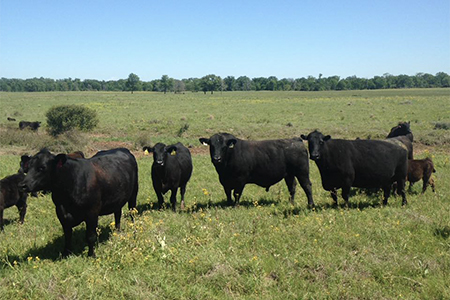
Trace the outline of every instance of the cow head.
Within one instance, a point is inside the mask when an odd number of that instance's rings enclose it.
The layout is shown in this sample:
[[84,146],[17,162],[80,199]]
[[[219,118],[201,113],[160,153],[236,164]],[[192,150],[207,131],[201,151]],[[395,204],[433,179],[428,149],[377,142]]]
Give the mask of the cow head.
[[22,155],[21,157],[20,168],[18,172],[21,173],[27,173],[29,168],[29,162],[31,158],[31,156],[26,155]]
[[65,154],[60,154],[56,156],[50,153],[47,149],[44,149],[32,157],[22,157],[22,161],[24,166],[23,169],[27,174],[24,179],[20,184],[21,188],[28,192],[33,192],[41,190],[48,190],[51,188],[52,178],[52,174],[54,173],[55,169],[61,167],[65,163],[67,159]]
[[411,134],[412,132],[410,128],[410,122],[400,122],[397,126],[393,127],[387,137],[389,138],[394,137],[406,135]]
[[302,134],[301,138],[305,140],[308,140],[308,146],[310,155],[310,159],[316,161],[321,159],[321,154],[325,144],[329,139],[331,139],[330,135],[325,136],[320,132],[316,130],[306,136]]
[[226,159],[233,151],[234,147],[238,140],[232,135],[227,133],[220,133],[214,135],[209,138],[200,138],[199,140],[202,144],[210,146],[210,150],[211,160],[214,165],[222,164]]
[[144,151],[153,152],[154,164],[157,166],[162,167],[166,164],[167,158],[170,154],[172,156],[176,155],[177,148],[175,145],[171,145],[167,146],[165,144],[161,143],[157,143],[154,147],[150,147],[146,146],[143,149]]

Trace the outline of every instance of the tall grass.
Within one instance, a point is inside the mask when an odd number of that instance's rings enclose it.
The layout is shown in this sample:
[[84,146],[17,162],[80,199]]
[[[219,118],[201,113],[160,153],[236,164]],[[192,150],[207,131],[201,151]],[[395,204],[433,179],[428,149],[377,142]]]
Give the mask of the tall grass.
[[[65,260],[59,256],[64,243],[62,230],[56,216],[50,194],[29,199],[28,213],[23,225],[19,225],[17,208],[5,209],[5,231],[0,234],[0,299],[102,299],[111,298],[148,299],[299,299],[303,298],[324,299],[450,299],[450,168],[447,130],[441,130],[434,137],[434,122],[449,122],[448,90],[402,91],[310,93],[242,93],[167,95],[154,94],[74,93],[23,94],[23,99],[14,94],[1,94],[1,113],[16,111],[15,102],[27,103],[35,112],[23,111],[24,119],[37,120],[41,111],[59,101],[79,101],[86,105],[98,106],[100,130],[90,137],[89,147],[105,142],[130,143],[136,147],[139,169],[138,213],[133,224],[125,207],[121,232],[113,230],[113,215],[100,217],[97,258],[88,258],[85,240],[85,225],[80,225],[74,229],[74,254]],[[307,210],[307,201],[302,189],[298,188],[294,207],[288,202],[289,194],[283,181],[268,190],[251,185],[246,185],[239,208],[227,207],[224,193],[206,150],[193,149],[194,171],[186,193],[186,210],[174,213],[169,209],[155,210],[157,200],[152,188],[150,171],[153,158],[141,154],[139,145],[161,141],[168,143],[178,140],[200,146],[197,139],[219,131],[230,131],[241,137],[258,139],[297,136],[315,128],[332,135],[349,138],[362,137],[383,138],[396,122],[410,119],[416,139],[417,158],[432,156],[435,164],[436,194],[429,189],[422,196],[420,184],[416,184],[408,194],[408,206],[402,207],[400,197],[392,197],[386,207],[381,206],[382,195],[353,192],[348,210],[341,199],[336,209],[328,192],[322,189],[318,168],[311,162],[311,178],[316,210]],[[0,144],[0,177],[14,173],[18,168],[20,152],[39,146],[14,144]],[[179,138],[176,133],[187,123],[189,127]],[[8,132],[10,128],[5,117],[2,132]],[[430,138],[430,147],[420,143]],[[120,104],[127,109],[111,109]],[[37,133],[44,140],[45,133]]]

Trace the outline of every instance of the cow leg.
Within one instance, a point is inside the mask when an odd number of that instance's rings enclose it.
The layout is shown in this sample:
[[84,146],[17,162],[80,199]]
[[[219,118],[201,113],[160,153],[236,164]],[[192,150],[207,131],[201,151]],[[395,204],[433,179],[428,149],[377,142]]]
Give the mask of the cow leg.
[[344,186],[346,187],[342,187],[342,196],[345,201],[346,208],[347,207],[349,207],[349,198],[350,188],[352,187],[348,186]]
[[170,200],[172,208],[172,209],[175,213],[176,209],[176,202],[177,188],[175,188],[171,190],[171,195]]
[[[381,189],[383,189],[384,198],[383,201],[383,205],[387,205],[388,203],[388,199],[390,196],[391,190],[391,186],[389,185],[390,186],[385,186]],[[397,191],[399,187],[399,186],[398,182],[397,185]]]
[[337,190],[333,188],[330,192],[330,194],[332,198],[334,201],[334,205],[337,206],[338,202]]
[[158,199],[158,207],[161,209],[163,207],[164,201],[163,194],[160,192],[155,191]]
[[429,183],[431,187],[433,192],[435,192],[435,186],[434,179],[431,177],[430,176]]
[[233,205],[233,201],[231,195],[232,193],[232,189],[224,186],[224,190],[227,198],[227,201],[228,205]]
[[181,200],[181,209],[184,210],[185,206],[184,198],[186,189],[186,185],[182,185],[180,188]]
[[[405,184],[406,182],[404,178],[403,178],[397,181],[398,185],[397,194],[401,196],[402,198],[402,205],[406,205],[407,203],[405,191]],[[386,202],[387,204],[387,199]]]
[[298,180],[307,197],[308,203],[308,207],[310,208],[314,208],[315,206],[313,199],[312,192],[312,185],[308,177],[297,177]]
[[426,190],[429,183],[430,177],[426,175],[424,175],[422,180],[423,180],[422,194],[424,194]]
[[294,204],[294,199],[296,190],[296,186],[297,182],[295,181],[295,177],[293,176],[288,176],[284,178],[289,191],[290,197],[290,201],[293,206]]
[[62,224],[64,233],[65,244],[63,254],[62,252],[63,257],[67,257],[68,255],[72,253],[72,243],[71,245],[72,239],[72,228],[70,225],[66,224]]
[[97,233],[96,233],[98,222],[98,216],[93,216],[91,215],[87,217],[86,222],[86,238],[88,246],[88,256],[93,257],[95,257],[94,248],[94,246],[97,240]]
[[19,214],[19,220],[20,224],[23,224],[27,209],[27,204],[25,204],[21,206],[18,206]]
[[18,204],[17,203],[17,207],[19,211],[19,220],[21,224],[23,224],[27,209],[27,204],[26,202],[27,198],[27,194],[25,193],[23,193]]
[[117,210],[119,211],[114,212],[115,224],[115,229],[119,231],[120,231],[120,225],[121,221],[122,209]]
[[244,187],[244,186],[236,188],[235,188],[233,192],[234,200],[235,198],[235,204],[233,205],[237,206],[239,205],[239,201],[243,191]]

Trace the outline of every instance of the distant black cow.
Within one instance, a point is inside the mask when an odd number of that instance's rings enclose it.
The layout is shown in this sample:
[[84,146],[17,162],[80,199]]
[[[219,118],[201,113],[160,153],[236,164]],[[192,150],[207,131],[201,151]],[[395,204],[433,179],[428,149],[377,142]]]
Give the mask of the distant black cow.
[[422,179],[423,181],[422,193],[425,193],[428,185],[431,185],[433,192],[435,192],[435,187],[433,178],[431,177],[432,173],[436,172],[433,162],[430,158],[427,158],[419,160],[408,160],[408,172],[407,179],[410,183],[410,189],[414,182],[416,182]]
[[19,209],[20,223],[24,222],[27,206],[26,199],[27,201],[27,194],[19,188],[19,183],[24,179],[25,175],[22,173],[18,173],[4,178],[0,181],[0,230],[3,230],[4,223],[3,220],[3,212],[5,208],[8,208],[14,205]]
[[191,176],[193,168],[191,156],[190,152],[183,144],[179,143],[167,146],[162,143],[158,143],[153,147],[144,147],[143,151],[153,152],[154,161],[152,165],[152,180],[154,189],[157,196],[159,206],[162,207],[164,201],[163,194],[170,190],[171,194],[170,200],[172,205],[172,210],[176,211],[176,196],[178,188],[180,188],[181,200],[181,209],[184,209],[184,197],[187,183]]
[[303,139],[308,140],[310,158],[315,161],[319,169],[321,176],[323,188],[331,193],[333,199],[337,204],[337,189],[342,188],[342,195],[348,206],[350,187],[371,188],[383,188],[384,194],[384,203],[386,206],[390,193],[390,188],[393,182],[398,182],[398,194],[402,196],[403,204],[407,203],[404,189],[407,171],[407,151],[404,147],[388,141],[372,140],[350,140],[332,139],[329,135],[325,136],[316,130],[306,136],[302,135]]
[[21,184],[25,191],[51,190],[52,198],[55,205],[58,218],[64,230],[65,240],[64,256],[71,252],[72,228],[84,221],[86,225],[86,236],[89,249],[88,256],[94,256],[94,246],[96,239],[96,230],[99,216],[114,213],[116,229],[120,229],[121,209],[127,201],[129,209],[135,208],[138,189],[138,168],[135,158],[127,149],[120,148],[106,151],[101,151],[89,159],[72,159],[65,154],[53,155],[48,150],[44,149],[32,157],[28,164],[28,172]]
[[10,121],[16,121],[16,119],[15,118],[7,117],[7,120]]
[[23,129],[29,128],[33,131],[37,131],[40,126],[41,122],[35,121],[36,122],[21,121],[20,120],[19,125],[20,130],[25,130]]
[[300,139],[288,139],[257,141],[248,141],[239,139],[228,133],[220,133],[214,135],[209,138],[200,138],[199,141],[204,144],[210,146],[210,150],[211,160],[219,176],[219,179],[224,188],[229,203],[232,204],[231,192],[233,191],[236,206],[238,204],[244,188],[247,183],[253,183],[266,188],[267,192],[272,185],[273,185],[284,179],[289,191],[292,205],[294,201],[296,183],[295,178],[297,178],[305,193],[308,199],[308,206],[314,207],[311,184],[309,177],[309,164],[307,150],[303,143]]
[[389,139],[400,141],[402,143],[407,147],[408,151],[408,159],[413,159],[413,134],[410,128],[410,122],[400,122],[398,125],[393,127],[387,137]]

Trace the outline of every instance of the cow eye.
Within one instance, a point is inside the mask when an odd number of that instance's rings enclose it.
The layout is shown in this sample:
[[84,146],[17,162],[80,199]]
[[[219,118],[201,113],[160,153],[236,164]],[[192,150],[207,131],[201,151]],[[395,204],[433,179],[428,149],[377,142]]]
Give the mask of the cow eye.
[[38,168],[38,171],[41,172],[45,171],[45,166],[42,166]]
[[324,144],[324,141],[320,141],[319,144],[322,145]]

